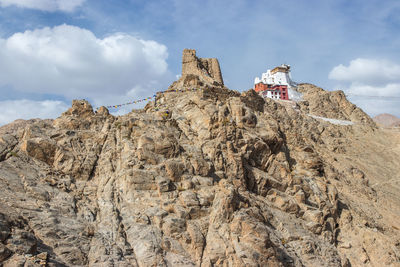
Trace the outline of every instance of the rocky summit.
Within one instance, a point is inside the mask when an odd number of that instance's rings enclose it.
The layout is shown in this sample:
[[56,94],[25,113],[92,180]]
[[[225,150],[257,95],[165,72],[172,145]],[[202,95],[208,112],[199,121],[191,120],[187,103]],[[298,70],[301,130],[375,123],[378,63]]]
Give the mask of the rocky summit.
[[169,91],[160,94],[142,110],[135,110],[123,116],[113,116],[103,107],[95,111],[87,101],[73,100],[72,107],[55,120],[40,120],[20,121],[0,128],[0,265],[7,266],[348,266],[400,266],[400,133],[393,130],[381,129],[360,109],[348,101],[342,91],[327,91],[310,84],[299,84],[298,89],[304,100],[297,102],[264,99],[252,90],[241,93],[227,89],[223,84],[217,60],[198,60],[192,51],[186,51],[185,64],[191,64]]

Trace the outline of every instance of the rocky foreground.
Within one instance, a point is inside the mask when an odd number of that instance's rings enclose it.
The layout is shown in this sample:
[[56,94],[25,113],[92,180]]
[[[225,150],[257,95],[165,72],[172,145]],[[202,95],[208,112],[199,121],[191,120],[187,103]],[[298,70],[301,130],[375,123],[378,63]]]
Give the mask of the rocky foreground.
[[[195,91],[158,94],[157,105],[149,103],[144,110],[135,110],[124,116],[114,117],[103,107],[95,113],[87,101],[74,101],[71,108],[55,120],[34,120],[0,129],[0,265],[7,266],[317,266],[400,266],[400,182],[399,171],[400,142],[399,133],[381,131],[368,116],[347,100],[342,92],[328,92],[306,83],[298,87],[305,101],[297,103],[265,100],[251,90],[242,94],[222,88],[205,87]],[[351,125],[334,124],[319,118],[352,121]]]

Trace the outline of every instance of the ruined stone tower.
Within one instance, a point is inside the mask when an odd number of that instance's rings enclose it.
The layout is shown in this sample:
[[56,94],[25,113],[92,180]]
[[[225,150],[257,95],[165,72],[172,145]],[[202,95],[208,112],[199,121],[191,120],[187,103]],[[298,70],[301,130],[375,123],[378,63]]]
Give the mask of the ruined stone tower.
[[219,84],[223,85],[223,81],[221,72],[218,60],[215,58],[197,58],[196,54],[196,50],[192,49],[184,49],[182,59],[182,76],[192,74],[196,75],[201,76],[205,79],[211,82],[211,83],[216,82]]
[[218,60],[215,58],[198,58],[196,55],[196,50],[192,49],[184,49],[182,57],[182,75],[179,80],[173,83],[170,87],[170,89],[175,89],[193,87],[199,87],[207,85],[211,86],[224,87],[223,79],[222,76]]

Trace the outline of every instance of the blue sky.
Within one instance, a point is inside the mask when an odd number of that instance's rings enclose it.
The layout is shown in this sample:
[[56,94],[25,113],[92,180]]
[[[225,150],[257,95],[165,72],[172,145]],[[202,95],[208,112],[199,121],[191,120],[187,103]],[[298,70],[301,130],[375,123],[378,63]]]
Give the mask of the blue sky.
[[[0,103],[6,111],[0,115],[0,125],[18,118],[43,117],[56,117],[69,106],[72,99],[87,98],[94,106],[124,103],[137,98],[146,97],[168,86],[181,71],[181,55],[183,48],[195,48],[199,57],[218,57],[225,82],[229,88],[242,91],[253,87],[254,76],[259,76],[269,68],[285,63],[292,65],[292,76],[295,81],[312,83],[329,90],[341,89],[348,93],[351,100],[372,116],[385,112],[400,115],[400,1],[322,0],[253,1],[221,0],[185,1],[181,0],[159,1],[126,0],[122,1],[82,0],[0,0]],[[378,95],[379,99],[372,99],[370,95]],[[128,108],[117,112],[127,112]]]

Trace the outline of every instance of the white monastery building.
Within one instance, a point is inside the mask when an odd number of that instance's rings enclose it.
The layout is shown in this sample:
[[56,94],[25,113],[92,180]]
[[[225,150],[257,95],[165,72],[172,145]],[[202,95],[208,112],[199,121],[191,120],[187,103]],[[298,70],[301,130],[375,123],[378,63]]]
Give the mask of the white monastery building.
[[276,67],[272,70],[268,69],[266,73],[262,73],[261,78],[256,77],[254,83],[254,88],[261,96],[275,99],[290,100],[297,100],[297,98],[301,97],[299,93],[295,90],[296,84],[291,78],[290,69],[290,65],[283,64],[280,66]]

